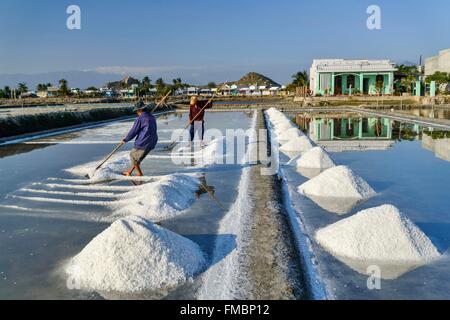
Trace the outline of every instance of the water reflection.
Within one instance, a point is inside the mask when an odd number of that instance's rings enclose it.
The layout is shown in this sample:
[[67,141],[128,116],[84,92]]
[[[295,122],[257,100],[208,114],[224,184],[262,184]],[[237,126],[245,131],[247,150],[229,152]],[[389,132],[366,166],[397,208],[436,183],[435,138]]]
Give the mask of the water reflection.
[[392,130],[393,128],[391,120],[383,118],[373,118],[363,117],[355,113],[301,113],[296,116],[296,122],[304,132],[307,132],[311,139],[315,141],[340,140],[353,140],[360,139],[375,140],[384,139],[391,140],[393,137]]
[[331,213],[334,213],[338,215],[344,215],[350,213],[356,206],[365,201],[364,199],[352,198],[327,197],[326,197],[308,195],[306,196],[310,199],[320,207],[325,210]]
[[17,144],[0,147],[0,158],[3,158],[11,156],[16,155],[22,154],[34,151],[35,150],[44,149],[48,147],[52,146],[55,144],[48,143],[46,144]]
[[422,138],[422,147],[432,152],[439,158],[450,162],[450,132],[446,131],[424,131]]
[[[389,150],[394,144],[404,140],[411,141],[422,141],[423,148],[432,152],[439,158],[443,160],[450,161],[450,132],[437,130],[432,128],[425,128],[417,124],[400,122],[381,117],[366,117],[354,112],[319,112],[304,112],[293,115],[294,120],[301,129],[315,142],[330,152],[360,151],[377,150]],[[432,110],[426,110],[420,110],[420,114],[426,113],[432,117]],[[448,110],[435,110],[434,112],[448,112]]]
[[450,109],[442,108],[427,108],[423,107],[425,108],[416,108],[406,112],[415,116],[428,118],[439,119],[443,119],[450,120]]
[[324,171],[327,169],[321,169],[307,168],[297,167],[297,172],[301,174],[303,176],[309,179],[311,179],[319,175]]
[[341,256],[333,254],[334,257],[355,271],[361,274],[366,275],[372,275],[369,269],[370,267],[375,266],[381,271],[381,279],[390,280],[394,280],[411,271],[425,265],[417,262],[410,262],[406,261],[402,262],[391,262],[376,260],[369,260],[355,259]]

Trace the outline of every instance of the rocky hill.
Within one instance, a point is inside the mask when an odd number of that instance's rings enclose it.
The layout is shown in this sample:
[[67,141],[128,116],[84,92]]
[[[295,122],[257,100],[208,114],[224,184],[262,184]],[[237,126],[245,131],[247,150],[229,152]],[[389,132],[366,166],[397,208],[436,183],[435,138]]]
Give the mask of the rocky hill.
[[282,86],[271,79],[261,74],[254,72],[250,72],[239,80],[233,83],[234,84],[241,86],[245,86],[254,85],[256,84],[260,86],[264,85],[267,86],[272,87],[276,86],[280,87]]
[[128,76],[123,79],[119,81],[113,82],[108,83],[107,86],[108,88],[118,90],[122,89],[126,89],[130,87],[134,84],[140,84],[140,81],[129,76]]

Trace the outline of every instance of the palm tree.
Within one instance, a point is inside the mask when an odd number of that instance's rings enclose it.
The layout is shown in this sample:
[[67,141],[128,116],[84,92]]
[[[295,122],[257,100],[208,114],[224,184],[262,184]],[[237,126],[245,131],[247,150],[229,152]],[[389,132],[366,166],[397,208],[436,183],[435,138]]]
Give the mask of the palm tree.
[[160,78],[156,80],[155,85],[156,83],[157,94],[161,95],[164,94],[165,91],[167,86],[163,79],[161,78]]
[[139,88],[139,94],[142,96],[148,96],[150,92],[151,86],[151,79],[147,76],[145,77],[144,77]]
[[147,76],[143,78],[142,82],[142,86],[145,87],[150,88],[151,86],[151,79]]
[[207,86],[209,89],[212,89],[217,87],[217,84],[214,82],[209,82]]
[[69,94],[68,84],[67,80],[63,79],[62,78],[59,82],[60,88],[59,87],[60,94],[64,96],[68,96]]
[[183,87],[183,84],[181,78],[176,78],[178,79],[173,79],[173,86],[174,90],[177,90]]
[[403,76],[400,81],[400,87],[403,87],[406,92],[412,93],[414,86],[414,84],[418,79],[421,74],[417,66],[408,66],[401,64],[403,65],[397,65],[396,68],[397,68],[399,73],[403,75]]
[[36,88],[38,92],[39,91],[46,91],[50,86],[51,88],[51,84],[38,84]]
[[24,83],[19,83],[18,86],[18,91],[20,94],[28,92],[28,88],[26,84]]
[[308,72],[305,70],[301,72],[297,72],[296,74],[292,75],[293,80],[292,84],[298,87],[301,87],[308,86],[309,82]]
[[11,98],[11,90],[9,86],[5,86],[3,90],[3,92],[5,96],[5,98]]

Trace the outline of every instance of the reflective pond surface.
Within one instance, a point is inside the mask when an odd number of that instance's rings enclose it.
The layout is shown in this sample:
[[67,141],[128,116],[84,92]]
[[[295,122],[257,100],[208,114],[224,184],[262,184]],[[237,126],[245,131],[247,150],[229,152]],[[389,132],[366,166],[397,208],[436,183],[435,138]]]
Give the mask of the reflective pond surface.
[[[297,193],[296,188],[308,180],[307,176],[297,171],[295,167],[284,166],[283,170],[288,180],[290,195],[297,213],[305,225],[308,237],[312,242],[312,248],[318,262],[319,272],[331,297],[339,299],[450,299],[450,188],[450,132],[440,131],[409,124],[395,122],[381,118],[366,118],[356,114],[343,113],[339,114],[289,114],[311,138],[330,152],[337,165],[346,165],[363,178],[377,191],[378,195],[364,202],[355,203],[337,202],[332,199],[311,199]],[[369,290],[367,286],[368,277],[355,271],[358,267],[357,262],[347,261],[349,265],[354,265],[354,270],[332,256],[318,245],[314,239],[314,235],[317,230],[346,218],[364,209],[380,206],[386,204],[392,204],[409,217],[424,232],[443,255],[441,259],[429,265],[410,270],[404,268],[396,280],[381,280],[381,290]],[[283,154],[282,163],[289,160]],[[404,266],[399,266],[393,273],[398,272]]]
[[[88,186],[75,181],[80,178],[67,173],[65,169],[104,158],[126,134],[132,125],[131,121],[113,123],[102,127],[30,141],[22,144],[0,147],[0,172],[1,176],[0,193],[0,299],[71,299],[76,298],[91,299],[102,299],[99,294],[67,289],[66,276],[61,270],[66,260],[77,254],[97,235],[110,225],[100,220],[109,213],[109,209],[98,205],[102,201],[108,201],[101,193],[106,191],[116,193],[134,186],[128,181],[118,181]],[[204,183],[214,190],[215,196],[227,210],[235,201],[242,169],[240,165],[213,166],[201,168],[188,165],[175,165],[163,148],[170,142],[173,130],[182,128],[187,121],[186,114],[165,115],[158,119],[160,144],[141,165],[146,176],[157,176],[179,172],[202,174]],[[217,234],[218,225],[225,212],[212,197],[200,191],[197,201],[182,215],[163,222],[162,226],[187,237],[197,243],[207,255],[211,256]],[[250,129],[253,113],[212,113],[207,116],[207,128],[228,129]],[[197,283],[193,284],[171,293],[172,298],[195,298]],[[123,151],[130,150],[133,145],[129,144]],[[138,298],[156,298],[144,295]],[[110,187],[117,188],[113,192]]]

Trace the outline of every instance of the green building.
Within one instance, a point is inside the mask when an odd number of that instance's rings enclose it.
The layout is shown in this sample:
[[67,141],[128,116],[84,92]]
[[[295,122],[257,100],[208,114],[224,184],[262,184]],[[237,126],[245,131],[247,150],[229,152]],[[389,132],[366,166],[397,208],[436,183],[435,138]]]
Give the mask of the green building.
[[395,64],[388,60],[355,60],[333,59],[314,59],[310,71],[310,89],[313,95],[351,95],[355,94],[374,95],[384,94],[385,95],[391,95],[394,91],[394,72],[397,71]]

